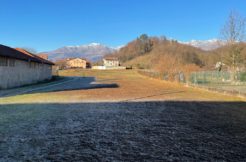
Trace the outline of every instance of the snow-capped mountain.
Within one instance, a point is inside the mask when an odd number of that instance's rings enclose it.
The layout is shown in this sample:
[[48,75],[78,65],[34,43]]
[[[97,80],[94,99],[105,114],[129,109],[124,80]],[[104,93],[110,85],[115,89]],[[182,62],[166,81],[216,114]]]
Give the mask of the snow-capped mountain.
[[42,53],[48,54],[50,60],[54,61],[67,58],[71,58],[76,57],[85,58],[91,61],[97,61],[103,58],[106,54],[110,54],[116,51],[117,49],[118,48],[114,48],[108,47],[99,43],[93,43],[86,45],[68,46],[63,47],[49,52],[44,52]]
[[210,40],[192,40],[188,42],[180,42],[180,43],[189,45],[202,49],[207,51],[216,49],[224,45],[225,45],[225,43],[217,39],[212,39]]

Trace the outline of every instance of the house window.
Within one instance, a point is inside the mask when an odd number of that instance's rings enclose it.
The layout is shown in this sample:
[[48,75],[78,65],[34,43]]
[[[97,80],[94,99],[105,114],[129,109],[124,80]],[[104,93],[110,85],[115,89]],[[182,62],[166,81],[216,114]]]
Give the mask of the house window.
[[5,57],[0,57],[0,66],[8,66],[8,59]]

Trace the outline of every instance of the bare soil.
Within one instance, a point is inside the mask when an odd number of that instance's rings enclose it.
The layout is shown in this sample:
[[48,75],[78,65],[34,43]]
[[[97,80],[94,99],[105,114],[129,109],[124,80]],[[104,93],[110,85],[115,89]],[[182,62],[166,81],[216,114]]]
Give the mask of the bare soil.
[[0,161],[246,161],[246,103],[194,102],[126,102],[124,103],[94,103],[72,104],[28,104],[6,105],[0,107],[1,130],[0,143]]

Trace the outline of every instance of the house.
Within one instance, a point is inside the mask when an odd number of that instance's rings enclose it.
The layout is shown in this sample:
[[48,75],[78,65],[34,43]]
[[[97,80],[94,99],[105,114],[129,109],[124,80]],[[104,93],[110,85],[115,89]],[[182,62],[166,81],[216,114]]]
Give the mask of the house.
[[106,57],[108,58],[104,58],[103,61],[103,66],[93,66],[92,69],[99,70],[125,70],[126,68],[127,67],[120,66],[120,62],[119,59],[112,57]]
[[85,59],[77,58],[73,58],[71,59],[67,59],[66,63],[66,67],[69,68],[81,68],[86,69],[86,65],[87,61]]
[[60,66],[59,67],[59,69],[65,69],[78,68],[87,69],[85,68],[90,68],[90,61],[89,63],[86,59],[78,58],[66,58],[68,59],[63,59],[56,62],[56,65]]
[[53,63],[47,60],[41,58],[31,53],[19,48],[17,49],[12,48],[2,45],[0,45],[0,89],[4,89],[22,86],[24,85],[33,84],[42,81],[46,80],[50,80],[52,77],[52,67]]
[[119,59],[117,58],[112,57],[110,58],[104,58],[103,61],[103,65],[106,67],[119,67],[120,65]]

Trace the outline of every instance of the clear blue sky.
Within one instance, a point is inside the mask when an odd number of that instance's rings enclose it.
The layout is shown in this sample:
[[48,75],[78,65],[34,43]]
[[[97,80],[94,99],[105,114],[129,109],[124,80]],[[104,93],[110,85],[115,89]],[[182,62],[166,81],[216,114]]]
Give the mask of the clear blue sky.
[[219,34],[220,30],[227,18],[230,11],[235,10],[243,16],[246,16],[246,0],[1,0],[0,9],[0,43],[14,47],[32,47],[39,51],[43,51],[52,50],[62,46],[86,44],[93,42],[97,42],[105,44],[109,46],[117,46],[125,44],[143,33],[153,36],[165,35],[165,36],[183,41],[187,41],[193,39],[203,40],[207,39],[216,38]]

